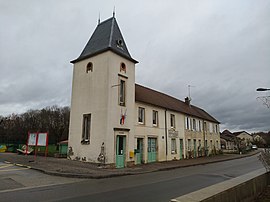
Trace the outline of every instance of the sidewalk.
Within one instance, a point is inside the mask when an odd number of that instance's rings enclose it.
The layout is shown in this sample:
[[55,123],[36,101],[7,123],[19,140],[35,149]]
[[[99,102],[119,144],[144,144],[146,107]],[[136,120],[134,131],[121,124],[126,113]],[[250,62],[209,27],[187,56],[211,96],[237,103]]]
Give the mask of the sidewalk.
[[199,165],[229,160],[251,156],[256,154],[261,151],[253,151],[249,153],[240,155],[238,154],[226,154],[209,157],[203,157],[195,159],[181,160],[176,161],[160,162],[152,163],[148,164],[138,165],[132,167],[120,169],[104,168],[99,167],[97,164],[68,160],[66,158],[40,157],[35,158],[32,154],[31,156],[20,155],[13,153],[0,153],[0,162],[12,163],[16,165],[20,164],[20,166],[28,167],[42,172],[47,174],[67,177],[84,178],[93,178],[97,179],[128,175],[134,175],[152,172],[168,170],[184,167]]

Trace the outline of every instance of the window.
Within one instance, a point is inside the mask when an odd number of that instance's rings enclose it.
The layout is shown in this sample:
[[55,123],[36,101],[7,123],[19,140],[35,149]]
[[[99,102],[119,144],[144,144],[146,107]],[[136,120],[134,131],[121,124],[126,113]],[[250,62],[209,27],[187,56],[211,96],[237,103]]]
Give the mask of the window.
[[203,124],[203,129],[206,133],[207,129],[207,123],[205,121]]
[[199,120],[199,131],[201,132],[202,131],[201,126],[201,120]]
[[145,118],[145,109],[141,107],[139,107],[138,110],[138,122],[142,124],[144,124]]
[[93,70],[93,65],[90,61],[87,65],[86,69],[86,73],[94,71]]
[[84,114],[83,117],[82,133],[82,139],[81,143],[85,144],[89,144],[90,140],[90,136],[91,124],[91,114]]
[[193,125],[192,123],[193,129],[192,127],[193,131],[196,131],[196,119],[193,119]]
[[121,106],[125,106],[125,81],[124,80],[120,80],[119,91],[119,103]]
[[175,115],[174,114],[170,114],[170,122],[171,128],[175,128]]
[[189,129],[189,120],[188,119],[190,118],[186,117],[185,118],[185,129]]
[[158,111],[153,110],[153,125],[156,126],[158,125]]
[[214,132],[219,133],[218,126],[216,123],[215,128],[216,131]]
[[176,140],[177,139],[173,138],[171,140],[171,152],[172,154],[176,154],[177,153]]
[[121,63],[120,66],[120,72],[122,72],[126,73],[126,67],[125,63]]

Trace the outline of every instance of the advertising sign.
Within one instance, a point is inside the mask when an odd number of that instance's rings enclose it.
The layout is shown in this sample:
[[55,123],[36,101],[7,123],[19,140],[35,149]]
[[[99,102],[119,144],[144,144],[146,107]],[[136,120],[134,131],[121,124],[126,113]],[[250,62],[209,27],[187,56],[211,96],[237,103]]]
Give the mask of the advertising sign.
[[31,146],[35,146],[36,145],[37,133],[29,133],[28,141],[28,145]]
[[46,158],[48,151],[48,134],[47,132],[43,133],[34,132],[34,133],[29,132],[28,135],[27,145],[26,150],[26,156],[28,152],[28,146],[35,146],[35,158],[37,154],[37,147],[40,146],[46,146],[45,155]]
[[47,133],[38,133],[38,140],[37,145],[40,146],[46,146],[47,144]]

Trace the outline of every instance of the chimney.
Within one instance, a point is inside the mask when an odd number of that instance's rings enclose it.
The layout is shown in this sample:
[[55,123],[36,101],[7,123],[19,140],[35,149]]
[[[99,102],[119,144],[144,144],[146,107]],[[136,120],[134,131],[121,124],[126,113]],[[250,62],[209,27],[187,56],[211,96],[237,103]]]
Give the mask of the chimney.
[[185,103],[190,106],[190,101],[191,101],[189,97],[186,97],[185,99]]

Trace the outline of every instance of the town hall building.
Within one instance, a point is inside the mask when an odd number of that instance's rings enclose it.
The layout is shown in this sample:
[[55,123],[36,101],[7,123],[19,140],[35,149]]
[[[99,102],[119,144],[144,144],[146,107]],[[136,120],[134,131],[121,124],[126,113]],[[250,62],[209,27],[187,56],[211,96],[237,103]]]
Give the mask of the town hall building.
[[137,62],[130,54],[114,15],[113,17],[99,23],[79,57],[70,62],[74,64],[72,90],[68,151],[68,159],[99,163],[103,163],[109,166],[120,168],[132,165],[162,161],[178,160],[213,154],[220,149],[219,121],[202,109],[191,104],[188,97],[184,101],[135,83],[135,66]]

